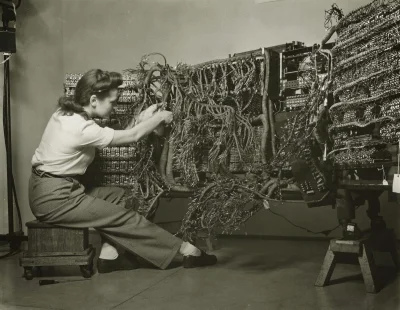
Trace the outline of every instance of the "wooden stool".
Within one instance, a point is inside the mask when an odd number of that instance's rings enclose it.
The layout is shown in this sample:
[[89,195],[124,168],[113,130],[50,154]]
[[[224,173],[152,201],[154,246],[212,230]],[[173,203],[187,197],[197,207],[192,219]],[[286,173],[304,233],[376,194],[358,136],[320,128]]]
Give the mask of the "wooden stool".
[[397,250],[397,242],[393,230],[383,229],[382,231],[370,233],[358,240],[331,240],[330,245],[327,252],[319,275],[315,284],[315,286],[322,287],[328,285],[336,264],[340,262],[340,258],[348,254],[353,255],[358,257],[358,261],[360,265],[364,282],[368,293],[377,293],[380,289],[377,282],[377,271],[373,256],[373,251],[390,252],[393,260],[398,271],[399,265]]
[[36,220],[26,223],[28,230],[28,251],[24,252],[20,260],[20,266],[24,267],[24,277],[28,280],[33,279],[32,267],[53,266],[68,266],[75,265],[79,266],[83,277],[90,278],[93,271],[93,261],[95,254],[95,250],[92,246],[88,244],[88,229],[68,228],[55,226],[43,223]]

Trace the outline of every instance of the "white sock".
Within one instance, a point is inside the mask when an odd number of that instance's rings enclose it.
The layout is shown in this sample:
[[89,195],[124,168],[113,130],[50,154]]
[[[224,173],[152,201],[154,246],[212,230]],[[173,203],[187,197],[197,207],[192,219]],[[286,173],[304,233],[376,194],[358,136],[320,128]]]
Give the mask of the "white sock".
[[179,253],[185,256],[199,256],[201,255],[201,251],[196,247],[190,243],[188,242],[183,242],[180,248]]
[[112,260],[116,259],[118,257],[118,253],[117,249],[108,243],[106,242],[104,242],[102,246],[99,258],[101,259]]

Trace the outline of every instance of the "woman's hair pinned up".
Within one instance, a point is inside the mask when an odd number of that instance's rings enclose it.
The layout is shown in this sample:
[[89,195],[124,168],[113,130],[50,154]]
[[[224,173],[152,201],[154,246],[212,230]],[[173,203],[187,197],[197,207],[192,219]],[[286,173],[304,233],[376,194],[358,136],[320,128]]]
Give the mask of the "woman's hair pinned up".
[[117,89],[123,82],[121,73],[104,71],[98,69],[92,69],[84,74],[77,84],[75,90],[74,96],[63,96],[59,98],[58,104],[64,114],[69,115],[76,113],[82,114],[84,111],[83,107],[89,105],[91,95],[96,95],[101,100],[109,95],[110,90]]

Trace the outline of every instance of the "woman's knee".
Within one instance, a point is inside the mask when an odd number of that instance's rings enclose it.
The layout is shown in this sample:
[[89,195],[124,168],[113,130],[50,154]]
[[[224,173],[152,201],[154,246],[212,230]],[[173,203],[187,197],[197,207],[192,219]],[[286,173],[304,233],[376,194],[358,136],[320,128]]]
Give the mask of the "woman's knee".
[[123,188],[117,187],[113,187],[111,188],[114,194],[117,198],[118,199],[118,203],[119,203],[123,202],[126,195],[127,195],[127,191]]

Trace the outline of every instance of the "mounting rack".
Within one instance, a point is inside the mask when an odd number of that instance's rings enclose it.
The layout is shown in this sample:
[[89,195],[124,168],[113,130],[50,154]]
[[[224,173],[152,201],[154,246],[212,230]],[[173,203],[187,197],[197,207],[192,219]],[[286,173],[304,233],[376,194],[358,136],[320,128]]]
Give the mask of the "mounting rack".
[[[4,241],[8,242],[12,251],[19,249],[22,241],[27,241],[28,237],[24,235],[22,231],[15,231],[14,224],[14,203],[15,185],[12,170],[11,120],[10,88],[10,64],[9,60],[10,54],[16,52],[15,35],[15,28],[9,27],[8,26],[9,21],[15,20],[14,6],[11,0],[0,0],[0,5],[3,11],[2,18],[3,27],[0,28],[0,52],[4,52],[4,73],[3,106],[3,121],[5,140],[6,155],[7,175],[7,197],[8,219],[8,234],[0,235],[0,241]],[[15,9],[17,9],[21,2],[19,2]]]

